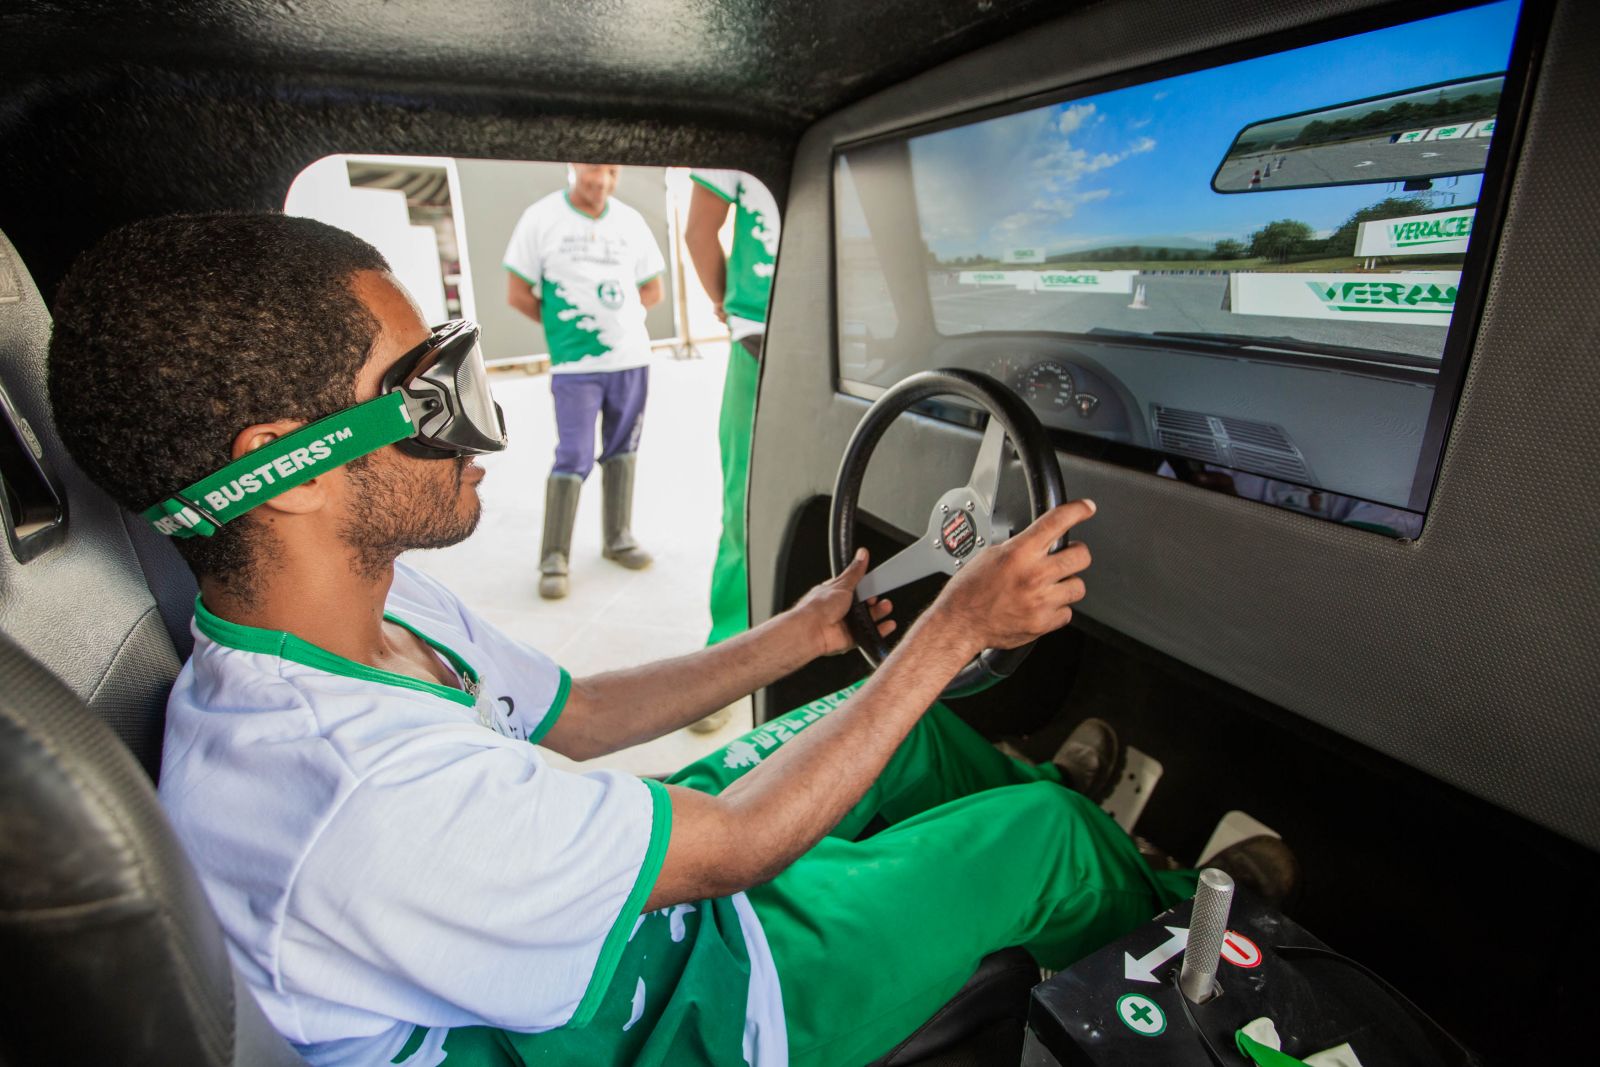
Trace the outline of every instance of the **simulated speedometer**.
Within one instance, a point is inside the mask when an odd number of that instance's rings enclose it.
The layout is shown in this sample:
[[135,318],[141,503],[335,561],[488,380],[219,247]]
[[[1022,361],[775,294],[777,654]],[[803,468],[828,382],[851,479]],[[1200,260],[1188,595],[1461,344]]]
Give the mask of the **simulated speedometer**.
[[1070,408],[1075,391],[1073,379],[1069,371],[1058,363],[1046,361],[1034,365],[1018,381],[1018,391],[1030,405],[1043,410],[1066,410]]

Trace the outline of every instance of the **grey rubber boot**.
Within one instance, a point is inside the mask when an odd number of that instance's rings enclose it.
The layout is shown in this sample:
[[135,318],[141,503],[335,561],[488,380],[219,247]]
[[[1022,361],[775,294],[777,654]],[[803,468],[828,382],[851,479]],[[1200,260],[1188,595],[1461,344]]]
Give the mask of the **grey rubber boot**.
[[540,596],[546,599],[561,599],[569,592],[568,564],[577,508],[583,480],[574,474],[556,473],[548,478],[542,543],[540,553]]
[[638,545],[630,531],[635,469],[636,453],[624,453],[601,463],[603,500],[603,556],[629,569],[642,569],[651,565],[652,557]]

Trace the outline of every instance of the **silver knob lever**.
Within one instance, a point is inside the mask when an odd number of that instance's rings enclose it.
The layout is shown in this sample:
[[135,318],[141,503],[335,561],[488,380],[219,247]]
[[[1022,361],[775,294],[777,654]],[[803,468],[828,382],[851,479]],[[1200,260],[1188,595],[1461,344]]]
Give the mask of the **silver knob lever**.
[[1221,992],[1215,979],[1234,892],[1234,881],[1226,872],[1215,868],[1207,868],[1201,871],[1193,904],[1189,934],[1178,981],[1181,990],[1191,1003],[1204,1003]]

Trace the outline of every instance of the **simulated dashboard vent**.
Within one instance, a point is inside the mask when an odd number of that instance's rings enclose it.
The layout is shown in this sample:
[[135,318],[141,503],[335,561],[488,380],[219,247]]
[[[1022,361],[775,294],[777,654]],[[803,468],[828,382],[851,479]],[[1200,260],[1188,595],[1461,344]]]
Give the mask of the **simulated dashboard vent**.
[[1220,463],[1225,461],[1207,416],[1194,412],[1157,406],[1155,416],[1158,443],[1163,450],[1212,462]]
[[1229,439],[1237,444],[1280,451],[1294,451],[1293,447],[1284,431],[1275,425],[1248,421],[1235,418],[1224,417],[1220,420]]
[[1310,484],[1311,475],[1302,455],[1283,429],[1277,425],[1230,417],[1223,417],[1157,405],[1153,411],[1158,447],[1165,451],[1298,484]]

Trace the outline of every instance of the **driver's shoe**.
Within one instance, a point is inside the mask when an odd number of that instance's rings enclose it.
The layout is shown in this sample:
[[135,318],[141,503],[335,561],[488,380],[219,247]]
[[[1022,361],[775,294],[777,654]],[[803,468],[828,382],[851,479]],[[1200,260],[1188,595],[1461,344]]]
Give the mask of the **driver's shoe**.
[[1300,881],[1300,868],[1294,853],[1280,838],[1265,833],[1235,843],[1212,856],[1203,866],[1220,868],[1236,881],[1272,907],[1282,908],[1297,898]]
[[568,565],[571,543],[582,479],[575,474],[553,473],[548,480],[542,543],[540,551],[540,571],[539,594],[544,599],[561,599],[569,593]]
[[631,533],[631,512],[634,482],[636,453],[624,453],[602,462],[603,545],[602,556],[628,569],[637,570],[649,567],[653,557],[639,545]]
[[1066,785],[1095,802],[1103,801],[1111,792],[1125,764],[1125,754],[1117,734],[1109,723],[1099,717],[1082,720],[1071,732],[1052,758],[1052,762],[1061,770]]

